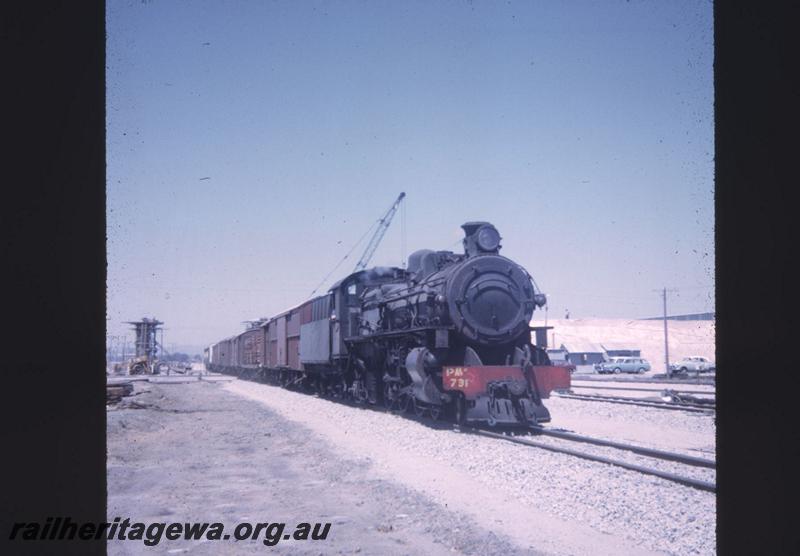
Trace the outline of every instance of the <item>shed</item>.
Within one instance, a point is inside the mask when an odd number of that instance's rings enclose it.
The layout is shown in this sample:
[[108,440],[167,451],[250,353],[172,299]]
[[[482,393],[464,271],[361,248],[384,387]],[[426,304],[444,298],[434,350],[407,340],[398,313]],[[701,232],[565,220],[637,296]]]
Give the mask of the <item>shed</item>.
[[588,341],[578,341],[576,340],[561,344],[561,349],[567,351],[567,360],[572,364],[577,366],[586,365],[591,365],[605,361],[605,351],[602,346]]
[[548,357],[553,365],[561,366],[569,364],[567,357],[567,352],[562,349],[552,348],[546,350]]
[[641,349],[632,346],[632,345],[620,342],[603,342],[601,346],[609,357],[641,357]]
[[[704,313],[698,313],[678,315],[673,315],[665,317],[669,320],[686,321],[715,321],[715,312],[706,312]],[[640,319],[638,320],[663,320],[664,316],[660,316],[656,317],[651,317]]]

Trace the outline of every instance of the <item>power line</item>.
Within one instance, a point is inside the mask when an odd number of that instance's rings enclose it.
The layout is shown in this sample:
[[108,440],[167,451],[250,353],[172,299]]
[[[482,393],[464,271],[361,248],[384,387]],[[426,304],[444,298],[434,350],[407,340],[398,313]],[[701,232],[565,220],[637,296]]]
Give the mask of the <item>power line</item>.
[[375,232],[361,257],[355,266],[352,272],[356,272],[365,269],[383,238],[391,223],[393,218],[406,195],[405,192],[401,192],[389,209],[378,221],[378,228]]
[[353,252],[356,249],[372,230],[372,229],[381,222],[378,220],[373,223],[361,237],[357,242],[344,256],[313,290],[309,296],[310,299],[322,285],[325,284],[328,279],[339,267]]
[[677,288],[682,289],[712,289],[716,287],[715,285],[701,285],[699,286],[677,286]]

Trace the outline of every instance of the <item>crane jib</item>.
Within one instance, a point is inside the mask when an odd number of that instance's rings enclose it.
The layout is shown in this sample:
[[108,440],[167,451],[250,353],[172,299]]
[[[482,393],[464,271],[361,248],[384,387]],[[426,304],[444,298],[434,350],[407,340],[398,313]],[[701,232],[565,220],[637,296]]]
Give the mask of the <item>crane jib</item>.
[[379,221],[377,230],[373,235],[364,252],[355,266],[353,272],[365,269],[368,264],[386,232],[400,204],[405,196],[405,192],[401,193],[389,209]]

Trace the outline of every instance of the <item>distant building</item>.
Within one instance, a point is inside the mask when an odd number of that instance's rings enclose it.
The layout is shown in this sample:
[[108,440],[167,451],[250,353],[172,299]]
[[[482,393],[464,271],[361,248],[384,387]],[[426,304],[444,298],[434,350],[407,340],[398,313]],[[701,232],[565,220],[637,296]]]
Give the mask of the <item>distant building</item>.
[[561,350],[566,351],[568,362],[576,366],[591,365],[605,361],[605,351],[602,346],[586,341],[568,341],[570,342],[561,344]]
[[562,349],[555,348],[551,348],[546,350],[548,356],[550,360],[553,365],[563,366],[569,364],[566,350]]
[[641,349],[623,343],[613,342],[605,342],[600,345],[605,351],[608,357],[641,357]]
[[[715,321],[715,312],[707,312],[705,313],[698,313],[679,315],[675,315],[667,316],[667,320],[688,321]],[[651,317],[639,319],[637,320],[663,320],[663,315],[658,317]]]

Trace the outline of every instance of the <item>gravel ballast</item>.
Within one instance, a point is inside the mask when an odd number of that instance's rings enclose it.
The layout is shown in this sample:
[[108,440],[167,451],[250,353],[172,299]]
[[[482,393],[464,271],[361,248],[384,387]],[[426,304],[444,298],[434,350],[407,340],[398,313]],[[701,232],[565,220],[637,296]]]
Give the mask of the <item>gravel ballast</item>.
[[[715,554],[716,495],[613,466],[590,462],[573,457],[491,439],[435,429],[391,413],[360,409],[267,385],[240,381],[223,386],[229,391],[264,404],[286,418],[306,426],[340,453],[367,458],[374,473],[413,488],[514,540],[521,546],[532,546],[556,554],[613,554],[630,553]],[[714,448],[713,423],[681,422],[685,416],[665,416],[662,410],[599,403],[592,405],[609,406],[608,430],[617,430],[617,434],[599,436],[676,451],[690,451],[699,446]],[[592,434],[586,424],[606,410],[571,404],[566,400],[549,399],[547,403],[553,416],[552,428],[567,428],[583,434]],[[713,471],[679,467],[688,476],[713,480]],[[679,428],[672,438],[656,440],[672,424]],[[641,419],[641,411],[652,411],[656,414]],[[670,463],[657,465],[677,472]],[[592,447],[593,453],[605,453],[605,449]],[[624,456],[638,463],[640,456]],[[634,433],[620,432],[632,428]]]
[[130,518],[132,522],[152,523],[221,522],[229,533],[238,523],[285,522],[289,531],[299,522],[331,522],[330,534],[325,540],[307,541],[281,540],[276,546],[264,546],[260,539],[243,541],[173,540],[162,539],[157,546],[146,547],[141,540],[112,540],[106,546],[110,555],[168,554],[227,555],[254,554],[283,554],[317,556],[321,554],[412,555],[488,554],[541,555],[546,553],[537,549],[538,544],[519,546],[497,533],[493,523],[483,526],[475,520],[445,507],[419,491],[375,475],[370,461],[358,453],[343,457],[307,428],[282,417],[264,405],[224,391],[221,385],[201,381],[190,384],[159,384],[137,383],[135,394],[107,412],[108,458],[108,520]]
[[552,415],[552,422],[547,425],[549,428],[562,429],[589,436],[594,436],[610,440],[629,443],[711,459],[715,459],[716,447],[715,417],[713,413],[700,413],[599,402],[590,402],[564,398],[554,395],[545,402]]

